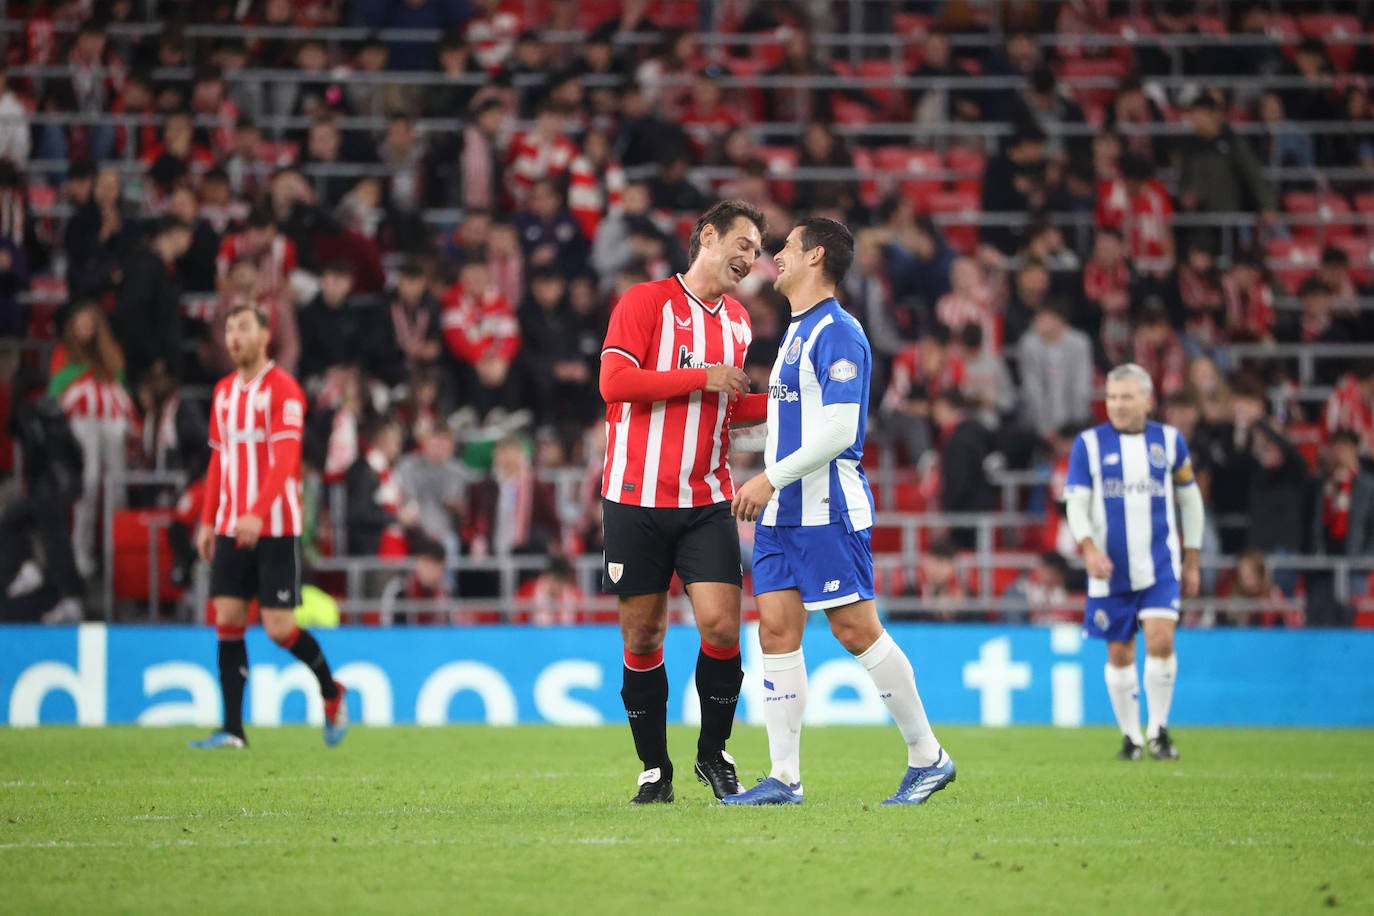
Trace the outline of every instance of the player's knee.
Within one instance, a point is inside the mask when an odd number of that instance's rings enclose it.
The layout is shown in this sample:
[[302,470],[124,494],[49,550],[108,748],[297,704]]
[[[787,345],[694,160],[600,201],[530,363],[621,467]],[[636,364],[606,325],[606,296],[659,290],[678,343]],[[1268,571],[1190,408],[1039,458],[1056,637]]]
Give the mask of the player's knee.
[[1174,641],[1172,632],[1150,634],[1146,639],[1146,650],[1148,655],[1157,658],[1166,658],[1174,653]]
[[739,640],[739,623],[737,619],[718,618],[708,621],[698,620],[698,629],[703,640],[715,646],[728,647],[738,644]]
[[1108,647],[1108,662],[1114,667],[1126,667],[1135,663],[1135,648],[1133,642],[1109,642]]
[[215,599],[213,602],[215,613],[216,624],[221,627],[244,628],[247,623],[247,609],[243,602],[231,599]]
[[665,620],[651,619],[653,620],[636,620],[632,621],[622,620],[622,636],[625,648],[635,654],[649,654],[661,648],[665,642],[667,625]]
[[832,618],[830,622],[832,633],[840,644],[852,655],[859,655],[873,645],[881,634],[881,626],[874,628],[859,622]]
[[284,645],[292,640],[298,629],[293,614],[280,613],[264,614],[263,624],[269,638],[280,645]]

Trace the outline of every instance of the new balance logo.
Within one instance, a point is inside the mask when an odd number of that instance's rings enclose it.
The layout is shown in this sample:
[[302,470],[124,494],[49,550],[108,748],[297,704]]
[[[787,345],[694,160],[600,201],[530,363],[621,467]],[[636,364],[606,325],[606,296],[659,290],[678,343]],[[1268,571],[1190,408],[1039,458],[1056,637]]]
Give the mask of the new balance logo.
[[1120,455],[1117,453],[1110,453],[1103,458],[1103,464],[1107,466],[1112,466],[1120,463]]
[[840,585],[840,580],[827,580],[824,584],[822,589],[823,593],[829,593],[838,592]]

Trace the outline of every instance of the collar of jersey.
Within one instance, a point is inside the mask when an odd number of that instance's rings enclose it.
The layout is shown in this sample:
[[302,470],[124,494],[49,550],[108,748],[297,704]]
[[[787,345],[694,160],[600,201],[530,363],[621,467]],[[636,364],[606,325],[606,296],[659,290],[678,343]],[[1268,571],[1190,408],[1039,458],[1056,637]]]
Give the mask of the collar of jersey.
[[273,360],[269,360],[258,374],[251,379],[245,382],[239,377],[237,371],[234,372],[234,384],[241,390],[245,390],[253,385],[260,380],[273,368],[275,364]]
[[792,323],[802,320],[811,315],[829,303],[838,301],[832,296],[824,299],[804,311],[800,313],[792,314],[791,319]]
[[723,296],[713,304],[708,304],[693,292],[687,285],[681,273],[675,274],[675,276],[681,287],[689,298],[700,306],[709,313],[713,315],[719,311],[723,303]]

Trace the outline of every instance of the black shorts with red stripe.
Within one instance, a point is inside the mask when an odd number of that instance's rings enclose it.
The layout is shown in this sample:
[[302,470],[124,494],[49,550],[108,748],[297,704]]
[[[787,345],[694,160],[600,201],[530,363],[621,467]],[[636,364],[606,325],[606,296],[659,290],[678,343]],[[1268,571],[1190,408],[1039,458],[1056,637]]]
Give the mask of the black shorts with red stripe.
[[294,609],[301,604],[301,576],[300,537],[260,537],[255,547],[248,549],[239,548],[232,536],[217,536],[211,572],[210,597],[236,598],[248,601],[257,598],[261,609]]

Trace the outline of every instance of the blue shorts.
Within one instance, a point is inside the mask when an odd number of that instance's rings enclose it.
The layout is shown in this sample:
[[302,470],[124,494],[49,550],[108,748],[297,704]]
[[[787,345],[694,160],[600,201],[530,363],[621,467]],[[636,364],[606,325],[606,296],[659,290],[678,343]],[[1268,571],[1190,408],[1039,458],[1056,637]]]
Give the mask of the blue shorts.
[[1176,581],[1162,581],[1142,590],[1101,597],[1088,597],[1086,606],[1083,632],[1085,636],[1104,639],[1114,642],[1127,642],[1133,640],[1139,628],[1139,620],[1154,618],[1179,620],[1180,588]]
[[787,526],[779,527],[756,524],[753,554],[754,595],[796,588],[807,611],[823,610],[874,598],[873,569],[869,529],[851,531],[841,523],[819,526]]

